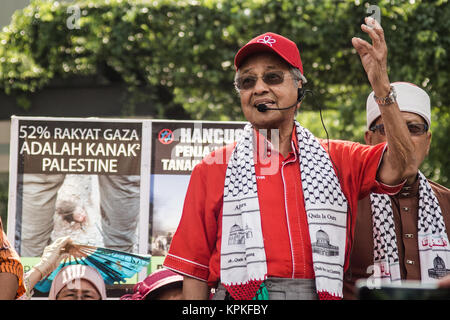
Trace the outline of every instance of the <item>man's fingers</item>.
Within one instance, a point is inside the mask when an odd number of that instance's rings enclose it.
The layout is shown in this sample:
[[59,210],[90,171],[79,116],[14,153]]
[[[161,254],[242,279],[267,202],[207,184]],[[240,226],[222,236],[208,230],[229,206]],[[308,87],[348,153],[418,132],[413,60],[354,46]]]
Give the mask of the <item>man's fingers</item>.
[[381,42],[381,39],[379,35],[375,30],[377,30],[368,25],[364,24],[362,24],[361,27],[362,31],[366,32],[372,40],[374,46],[378,46]]
[[366,24],[372,27],[378,31],[383,31],[383,29],[380,23],[375,19],[371,17],[366,17],[365,20]]
[[352,44],[357,51],[359,55],[362,55],[371,52],[373,49],[373,47],[366,41],[362,39],[355,37],[353,38],[352,39]]
[[377,35],[379,40],[383,42],[385,41],[384,36],[384,31],[382,27],[379,22],[371,17],[366,17],[365,20],[366,26],[367,26],[373,30],[376,35]]

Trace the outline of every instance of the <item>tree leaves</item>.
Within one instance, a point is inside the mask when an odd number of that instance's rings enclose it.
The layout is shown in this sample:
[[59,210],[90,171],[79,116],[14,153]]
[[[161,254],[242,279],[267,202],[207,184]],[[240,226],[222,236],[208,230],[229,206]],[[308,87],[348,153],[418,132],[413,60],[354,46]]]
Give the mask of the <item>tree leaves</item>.
[[[333,118],[328,128],[332,138],[361,141],[365,125],[365,101],[371,89],[358,57],[351,44],[351,37],[356,36],[368,39],[359,28],[370,4],[362,1],[313,0],[182,0],[84,0],[72,1],[32,0],[29,6],[15,13],[11,24],[0,33],[0,88],[5,92],[19,97],[20,105],[33,109],[26,100],[28,95],[42,89],[52,81],[77,77],[94,77],[103,83],[123,82],[128,89],[122,108],[123,115],[133,115],[136,104],[145,101],[153,107],[147,111],[149,116],[163,118],[217,120],[243,120],[238,97],[233,87],[234,69],[234,56],[239,48],[256,35],[269,31],[276,32],[294,40],[299,47],[309,88],[315,92],[314,98],[306,97],[301,110],[317,112],[319,104]],[[390,81],[409,81],[421,86],[430,94],[433,108],[433,140],[429,158],[423,168],[424,172],[445,184],[450,176],[449,151],[450,124],[444,121],[450,112],[450,65],[448,61],[450,46],[450,7],[447,1],[393,1],[378,1],[389,52],[388,60]],[[306,127],[313,117],[305,116]],[[302,120],[302,111],[297,118]],[[75,6],[78,10],[69,10]]]

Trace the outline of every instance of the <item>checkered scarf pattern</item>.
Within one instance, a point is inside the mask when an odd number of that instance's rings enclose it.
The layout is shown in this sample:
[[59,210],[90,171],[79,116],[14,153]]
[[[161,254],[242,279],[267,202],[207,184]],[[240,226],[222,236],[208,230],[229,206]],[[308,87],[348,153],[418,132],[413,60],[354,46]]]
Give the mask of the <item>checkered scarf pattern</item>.
[[[450,247],[440,206],[436,197],[429,183],[423,174],[419,171],[418,177],[419,181],[418,226],[418,241],[421,275],[422,282],[433,282],[447,274],[450,273],[450,270],[446,269],[450,262]],[[372,193],[370,196],[372,214],[374,247],[374,262],[373,279],[375,285],[383,283],[400,283],[401,279],[396,235],[391,201],[388,195]]]
[[[230,294],[235,299],[252,299],[267,276],[267,264],[262,233],[254,161],[254,140],[253,127],[248,123],[233,152],[227,167],[224,190],[222,227],[221,264],[221,281]],[[320,299],[342,299],[343,267],[345,255],[347,206],[347,201],[342,191],[328,154],[312,134],[295,121],[300,157],[300,170],[312,248],[316,287]]]

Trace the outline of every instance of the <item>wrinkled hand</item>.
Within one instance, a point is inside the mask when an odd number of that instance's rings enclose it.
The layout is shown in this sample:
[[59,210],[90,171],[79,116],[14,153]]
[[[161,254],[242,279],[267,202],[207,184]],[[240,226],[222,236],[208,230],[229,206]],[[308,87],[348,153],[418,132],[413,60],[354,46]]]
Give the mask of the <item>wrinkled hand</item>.
[[67,245],[73,243],[69,236],[59,238],[45,248],[41,259],[39,263],[33,267],[41,272],[43,278],[48,275],[54,270],[55,270],[63,259],[69,255],[65,249]]
[[370,17],[366,17],[365,22],[367,24],[361,24],[361,29],[369,35],[372,41],[372,45],[362,39],[356,37],[352,38],[352,43],[359,55],[363,66],[366,72],[369,81],[376,96],[383,97],[387,96],[390,90],[390,84],[387,72],[387,47],[384,36],[384,32],[380,24],[374,19]]

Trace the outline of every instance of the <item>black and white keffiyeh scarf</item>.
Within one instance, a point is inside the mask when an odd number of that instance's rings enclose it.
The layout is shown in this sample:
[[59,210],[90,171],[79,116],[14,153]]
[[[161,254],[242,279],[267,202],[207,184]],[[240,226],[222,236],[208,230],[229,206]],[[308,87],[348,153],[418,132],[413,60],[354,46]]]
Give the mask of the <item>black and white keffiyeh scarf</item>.
[[[425,283],[436,281],[450,272],[447,268],[450,264],[450,246],[440,206],[436,197],[429,183],[423,174],[419,171],[418,177],[419,183],[418,224],[418,241],[421,276],[421,281]],[[374,266],[373,275],[374,285],[379,285],[382,283],[397,283],[401,282],[398,252],[394,221],[391,201],[388,195],[371,193],[370,197],[372,213],[374,248]]]
[[[231,156],[227,169],[224,189],[223,208],[220,271],[221,282],[234,299],[252,299],[267,276],[267,264],[262,231],[254,161],[254,128],[248,123]],[[343,269],[345,256],[347,209],[347,200],[342,191],[328,154],[312,134],[295,120],[295,126],[299,149],[301,178],[313,255],[313,266],[315,274],[316,289],[320,299],[342,299]]]

